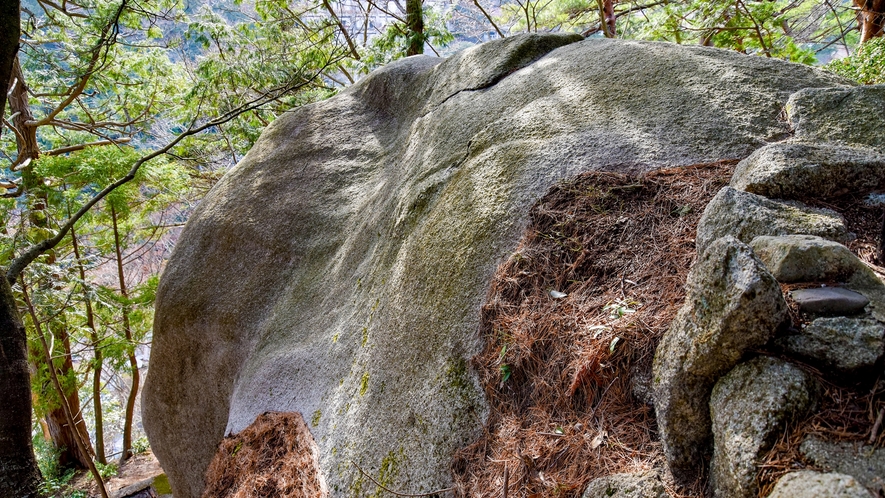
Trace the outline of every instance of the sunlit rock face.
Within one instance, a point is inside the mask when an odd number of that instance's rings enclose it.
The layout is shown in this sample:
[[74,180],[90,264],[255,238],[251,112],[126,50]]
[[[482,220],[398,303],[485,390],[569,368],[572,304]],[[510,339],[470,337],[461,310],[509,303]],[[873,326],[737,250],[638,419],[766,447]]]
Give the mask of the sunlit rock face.
[[805,87],[838,87],[845,82],[809,67],[708,48],[551,35],[523,35],[476,46],[446,59],[413,56],[384,67],[332,99],[291,111],[269,126],[249,154],[213,188],[192,216],[163,275],[158,296],[152,357],[143,399],[145,428],[178,498],[198,497],[204,488],[203,475],[223,436],[243,430],[265,411],[301,412],[317,443],[320,469],[332,496],[365,496],[376,490],[351,461],[392,489],[416,493],[449,487],[452,453],[478,436],[488,411],[482,390],[469,365],[479,345],[480,308],[495,268],[513,249],[527,221],[528,208],[556,181],[589,170],[637,171],[744,157],[767,143],[787,137],[789,126],[778,118],[790,94]]

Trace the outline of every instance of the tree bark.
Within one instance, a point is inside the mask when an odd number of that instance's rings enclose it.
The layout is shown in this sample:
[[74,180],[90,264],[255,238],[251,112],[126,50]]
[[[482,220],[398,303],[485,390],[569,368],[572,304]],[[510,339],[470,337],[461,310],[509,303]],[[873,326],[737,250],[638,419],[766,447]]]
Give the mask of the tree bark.
[[[36,497],[41,476],[34,455],[30,436],[32,405],[26,334],[10,284],[5,278],[0,278],[0,356],[0,412],[0,496]],[[20,35],[20,4],[18,0],[0,1],[0,88],[4,92],[0,97],[0,116],[4,115],[8,90]]]
[[883,25],[885,25],[885,0],[854,0],[855,5],[858,7],[858,22],[861,32],[861,37],[860,42],[864,43],[875,37],[879,37],[883,35]]
[[[10,111],[13,115],[12,123],[16,137],[18,155],[13,166],[20,167],[39,157],[40,150],[36,135],[37,127],[32,125],[34,117],[29,104],[28,89],[18,57],[16,57],[13,64],[11,85],[13,85],[8,95]],[[28,175],[29,169],[25,169],[22,175]],[[27,177],[23,179],[26,183],[31,179]]]
[[31,439],[31,412],[32,408],[26,334],[10,284],[5,278],[0,278],[0,351],[0,432],[0,497],[35,497],[41,477],[34,457]]
[[[81,414],[79,395],[75,388],[70,392],[63,393],[65,400],[59,399],[59,405],[51,410],[46,416],[47,425],[53,442],[56,448],[60,450],[58,462],[61,468],[89,469],[89,465],[92,459],[92,450],[87,428]],[[73,365],[70,347],[70,341],[67,331],[63,328],[54,334],[57,342],[62,344],[64,349],[64,360],[57,370],[61,375],[67,377],[73,370]],[[64,406],[69,407],[74,417],[72,427],[68,421]],[[83,444],[78,444],[76,437],[79,437]],[[55,393],[60,397],[61,393]]]
[[422,6],[422,0],[406,0],[406,18],[408,42],[406,53],[407,56],[422,54],[424,47],[424,28]]
[[0,98],[0,116],[4,116],[6,101],[6,96],[11,78],[13,63],[19,48],[20,26],[20,5],[19,0],[7,0],[0,3],[0,87],[3,91],[3,95]]
[[[132,334],[128,305],[123,305],[122,313],[124,332],[127,340],[132,346],[128,354],[131,373],[132,383],[126,406],[123,435],[122,452],[120,459],[120,465],[131,456],[132,430],[135,404],[140,382],[140,375],[134,351],[135,346]],[[124,274],[122,253],[116,213],[115,209],[111,205],[112,225],[114,235],[116,258],[119,283],[121,295],[127,300],[129,296]]]
[[77,263],[79,276],[81,280],[86,314],[86,324],[89,329],[93,350],[93,404],[95,439],[95,453],[97,461],[103,464],[107,464],[103,434],[103,412],[101,398],[101,378],[103,367],[103,355],[100,345],[100,339],[95,324],[94,313],[86,283],[85,269],[80,254],[78,240],[74,228],[71,228],[71,235],[73,250]]
[[599,11],[600,21],[603,33],[606,38],[616,38],[616,16],[614,12],[613,0],[597,0]]

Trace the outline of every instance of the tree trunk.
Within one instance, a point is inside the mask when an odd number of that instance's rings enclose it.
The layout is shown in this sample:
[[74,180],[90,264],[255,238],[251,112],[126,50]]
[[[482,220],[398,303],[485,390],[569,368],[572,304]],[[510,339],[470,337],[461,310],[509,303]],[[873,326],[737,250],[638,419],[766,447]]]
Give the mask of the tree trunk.
[[[79,395],[75,388],[70,392],[64,392],[65,400],[59,399],[59,405],[50,411],[45,418],[52,440],[56,448],[60,450],[58,462],[61,468],[67,468],[88,469],[92,458],[92,450],[87,428],[81,414]],[[64,349],[64,362],[55,370],[65,377],[71,375],[73,368],[69,337],[65,328],[61,328],[57,333],[53,333],[56,342],[62,344]],[[72,427],[68,422],[64,407],[66,402],[74,417],[74,426]],[[79,437],[83,443],[82,445],[77,443],[75,431],[79,432]],[[58,398],[62,395],[55,393]]]
[[[13,80],[11,84],[14,85],[8,96],[10,111],[13,115],[12,124],[15,128],[18,155],[14,163],[14,167],[23,167],[31,161],[39,157],[40,150],[36,135],[37,127],[30,124],[34,119],[29,103],[28,90],[19,60],[16,56],[13,66],[12,75]],[[23,182],[28,183],[30,179],[30,168],[25,168],[23,172]]]
[[614,12],[613,1],[611,0],[597,0],[601,26],[603,33],[606,38],[616,38],[616,17]]
[[8,0],[0,3],[0,88],[4,92],[0,98],[0,116],[4,116],[6,101],[5,96],[8,90],[14,61],[19,47],[20,27],[20,7],[19,0]]
[[[140,382],[140,376],[134,350],[135,345],[132,336],[128,305],[124,305],[122,311],[123,325],[126,339],[132,346],[128,354],[132,379],[132,384],[126,406],[123,436],[122,453],[120,459],[121,464],[131,456],[132,430],[135,404]],[[112,224],[114,235],[117,269],[121,295],[128,300],[128,294],[123,267],[122,251],[115,209],[111,205]]]
[[[9,282],[0,273],[0,346],[0,444],[0,496],[35,497],[41,477],[34,457],[31,439],[31,415],[32,407],[26,335]],[[0,116],[4,115],[6,103],[5,95],[8,89],[20,35],[19,0],[0,1],[0,89],[4,90],[0,98]]]
[[95,453],[97,461],[103,464],[107,464],[103,434],[103,412],[101,400],[101,378],[103,367],[103,355],[100,345],[100,339],[95,324],[94,314],[86,282],[86,276],[79,249],[78,240],[74,228],[70,231],[74,254],[76,259],[83,292],[86,315],[86,324],[89,329],[93,350],[93,404],[95,439]]
[[406,53],[407,56],[422,54],[424,46],[424,30],[422,6],[422,0],[406,0],[406,19],[408,43]]
[[[67,403],[67,399],[64,393],[56,371],[53,365],[50,347],[47,341],[33,305],[29,297],[27,289],[23,279],[21,279],[22,293],[25,303],[32,318],[36,334],[41,344],[45,360],[49,366],[50,377],[53,385],[61,401],[62,406],[68,425],[72,426],[76,426],[76,419],[72,409]],[[92,461],[88,459],[88,467],[98,486],[100,494],[102,498],[109,498],[104,482],[96,467]],[[88,449],[88,437],[84,440],[79,432],[74,431],[74,441],[81,453],[89,453]]]
[[0,400],[0,482],[0,497],[36,497],[40,478],[40,474],[34,457],[31,439],[31,409],[32,409],[26,335],[9,282],[4,278],[0,278]]
[[860,42],[864,43],[875,37],[879,37],[883,35],[883,25],[885,25],[885,0],[854,0],[855,5],[858,7],[858,22],[861,32],[861,37]]

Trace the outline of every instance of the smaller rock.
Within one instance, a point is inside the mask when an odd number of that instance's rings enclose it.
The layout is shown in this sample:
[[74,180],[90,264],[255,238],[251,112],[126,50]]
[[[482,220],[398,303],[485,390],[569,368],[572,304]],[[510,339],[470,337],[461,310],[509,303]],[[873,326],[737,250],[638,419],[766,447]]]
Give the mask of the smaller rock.
[[789,121],[794,130],[795,140],[814,143],[819,142],[835,142],[864,145],[880,148],[885,147],[885,129],[882,125],[881,109],[885,106],[885,85],[872,85],[847,88],[806,88],[791,95],[786,106]]
[[777,143],[760,148],[737,165],[730,184],[735,188],[771,198],[785,199],[826,198],[845,192],[874,189],[885,183],[885,155],[873,149],[857,147],[848,147],[829,144]]
[[839,242],[847,241],[847,231],[841,216],[831,210],[815,209],[795,201],[779,202],[758,195],[745,192],[726,186],[709,202],[698,224],[696,243],[698,254],[702,254],[712,241],[728,234],[747,244],[758,236],[800,234],[814,235]]
[[849,376],[872,368],[885,351],[885,326],[873,319],[835,317],[833,318],[819,318],[803,329],[801,334],[778,339],[775,343],[787,353],[829,370],[834,370],[843,375]]
[[110,494],[110,498],[158,498],[158,494],[152,485],[155,477],[150,477],[150,478],[139,481]]
[[768,498],[872,498],[872,495],[851,476],[837,473],[824,473],[808,470],[792,472],[780,478]]
[[855,314],[863,311],[871,301],[859,293],[844,288],[834,287],[821,287],[819,288],[801,289],[792,291],[791,296],[802,312],[824,315],[835,315],[842,316]]
[[761,236],[754,238],[750,244],[756,254],[764,263],[778,281],[783,283],[837,280],[843,281],[848,277],[860,271],[869,272],[868,267],[844,245],[820,237],[808,235],[785,235],[783,236]]
[[860,482],[863,486],[876,493],[885,493],[885,448],[876,449],[871,446],[867,446],[851,442],[830,442],[810,435],[800,446],[800,452],[812,461],[815,465],[827,468],[833,471],[852,476]]
[[687,279],[685,302],[658,345],[653,362],[654,401],[659,430],[668,464],[675,478],[686,483],[697,477],[711,438],[709,402],[711,389],[719,378],[731,371],[748,351],[764,346],[786,317],[786,306],[778,283],[748,246],[729,235],[713,242],[693,267]]
[[581,498],[668,498],[669,496],[657,472],[644,472],[642,473],[621,473],[592,480]]
[[789,421],[805,415],[816,402],[816,387],[813,380],[802,370],[787,362],[764,355],[739,365],[717,382],[711,394],[710,405],[714,443],[714,452],[711,467],[711,478],[714,496],[718,498],[755,498],[757,494],[757,463]]

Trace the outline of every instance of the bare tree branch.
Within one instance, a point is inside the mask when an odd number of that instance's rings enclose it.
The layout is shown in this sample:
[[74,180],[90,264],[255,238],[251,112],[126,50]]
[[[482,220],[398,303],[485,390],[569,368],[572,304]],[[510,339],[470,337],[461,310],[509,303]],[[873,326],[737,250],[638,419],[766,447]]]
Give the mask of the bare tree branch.
[[355,45],[348,31],[333,9],[328,0],[321,0],[325,8],[336,23],[350,49],[352,55],[356,60],[360,60],[360,57]]
[[90,147],[121,144],[130,142],[132,138],[126,137],[113,140],[104,140],[59,148],[44,152],[43,155],[50,156],[55,156],[77,151]]
[[326,65],[308,78],[304,78],[297,84],[287,85],[273,89],[250,101],[222,115],[199,126],[195,125],[196,117],[189,128],[162,147],[136,161],[125,176],[110,184],[94,196],[76,211],[59,229],[54,236],[31,246],[11,262],[7,271],[6,277],[10,284],[14,284],[23,270],[36,258],[58,245],[77,222],[96,204],[119,187],[133,180],[142,165],[166,153],[186,138],[228,122],[242,114],[256,109],[283,93],[292,92],[309,84],[320,76],[333,61],[329,60]]
[[487,12],[480,4],[478,0],[473,0],[474,5],[475,5],[486,18],[501,38],[505,38],[505,36],[489,14]]

